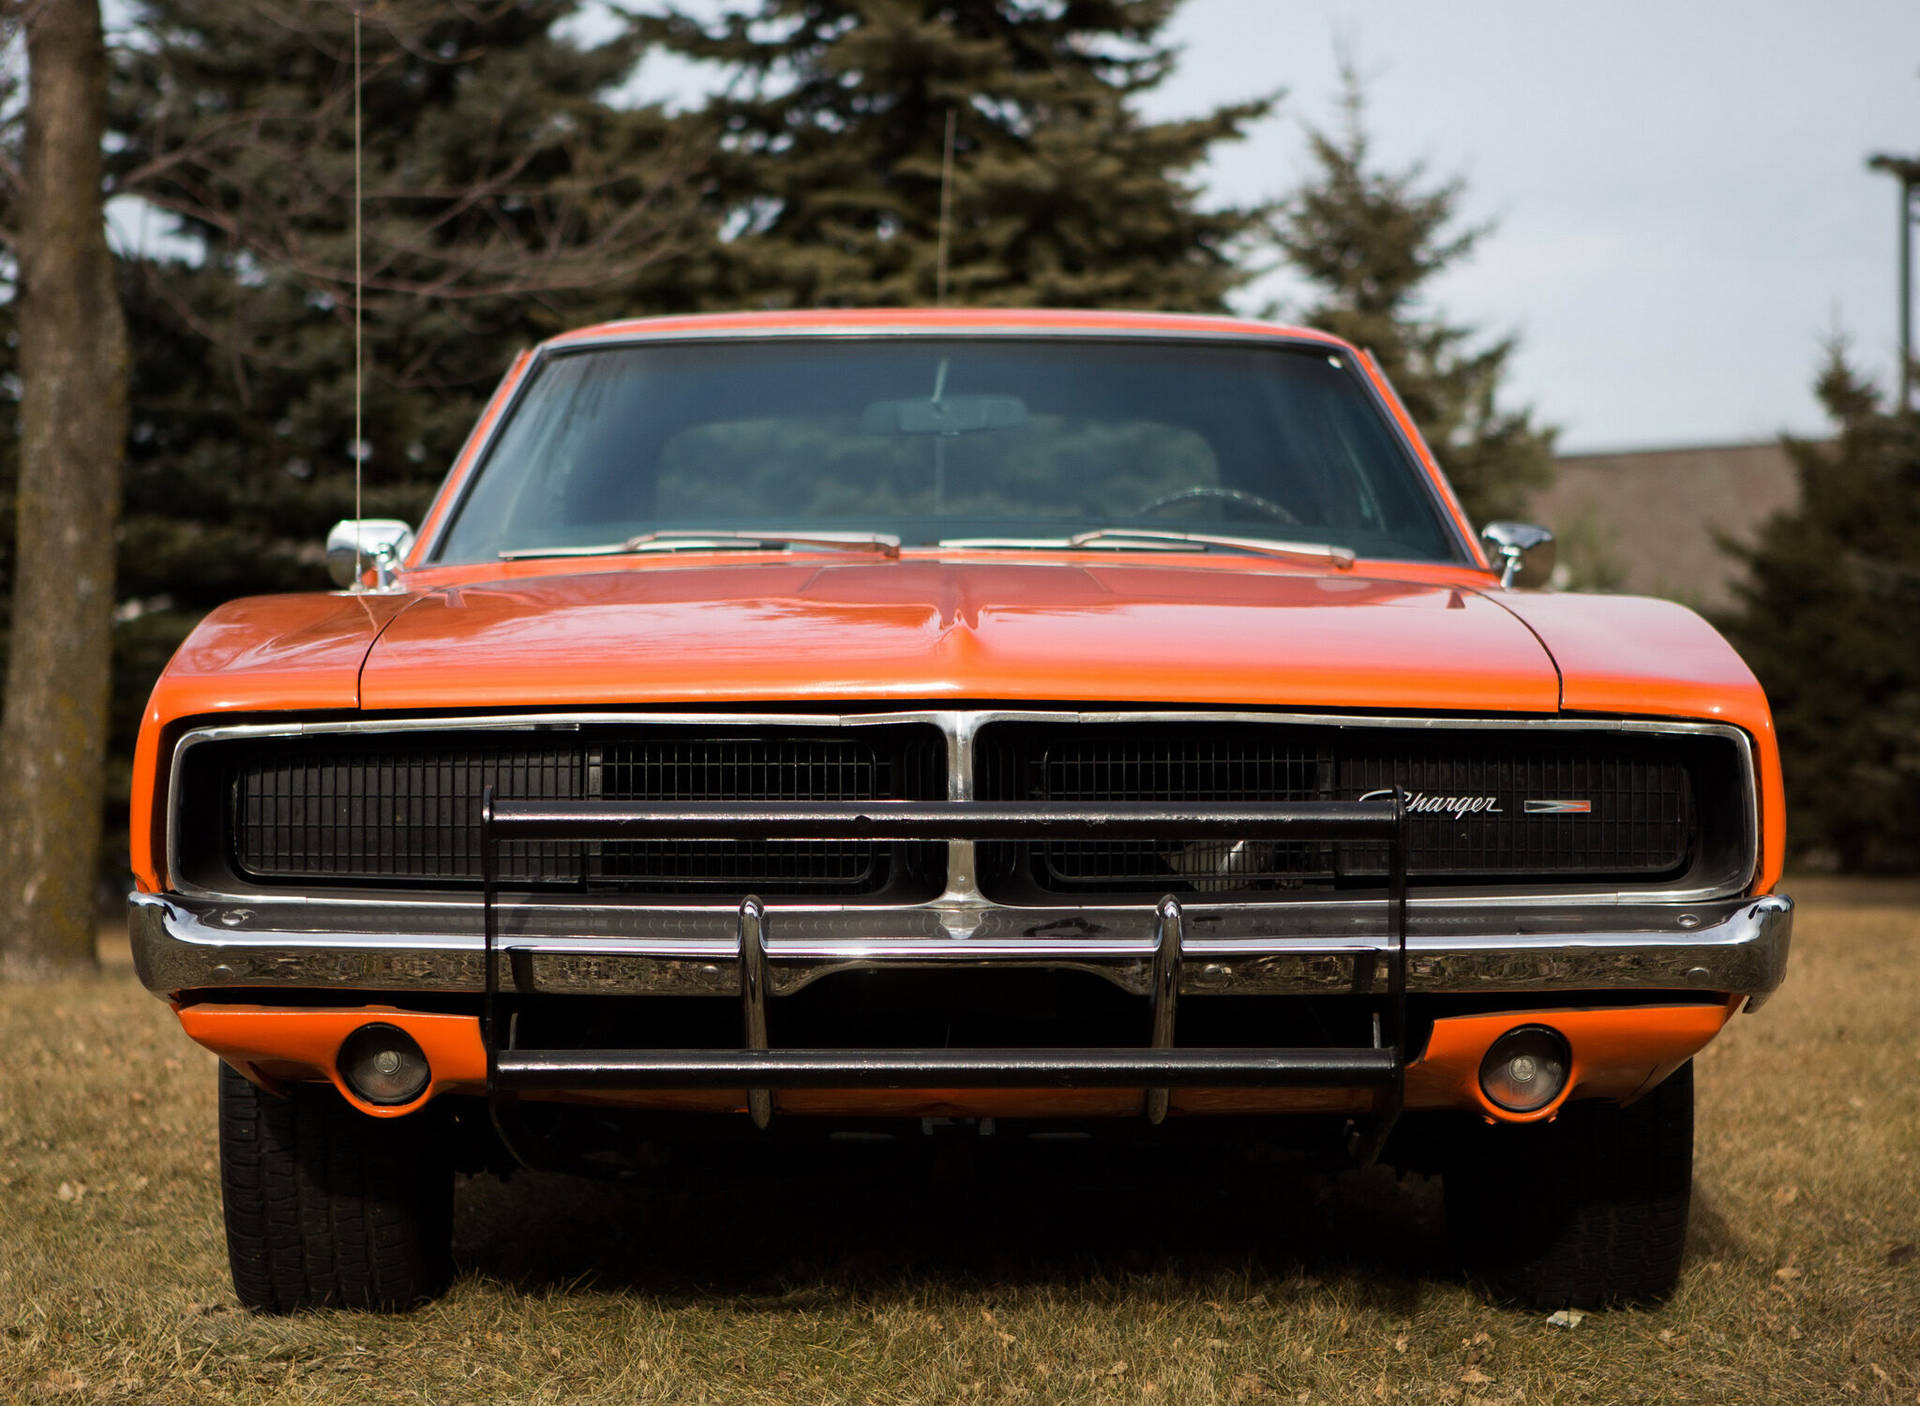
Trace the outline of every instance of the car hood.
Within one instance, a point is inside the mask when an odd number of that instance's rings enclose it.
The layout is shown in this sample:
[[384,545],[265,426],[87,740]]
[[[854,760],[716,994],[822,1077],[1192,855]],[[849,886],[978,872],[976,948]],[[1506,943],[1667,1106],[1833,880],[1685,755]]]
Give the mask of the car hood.
[[1063,700],[1145,703],[1551,712],[1559,706],[1559,673],[1534,631],[1495,601],[1469,588],[1366,576],[1162,565],[953,562],[909,558],[891,562],[669,565],[444,587],[416,601],[381,631],[360,672],[360,706],[374,710],[499,706],[580,707],[758,701]]

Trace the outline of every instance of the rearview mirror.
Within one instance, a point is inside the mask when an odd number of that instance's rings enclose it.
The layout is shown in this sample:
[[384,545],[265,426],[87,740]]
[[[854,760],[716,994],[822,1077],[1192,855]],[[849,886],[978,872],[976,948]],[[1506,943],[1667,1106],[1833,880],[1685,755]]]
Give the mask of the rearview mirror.
[[326,545],[327,564],[332,580],[342,589],[352,589],[366,565],[372,565],[375,571],[377,589],[392,589],[399,563],[413,543],[414,533],[405,521],[390,519],[350,519],[337,522],[329,532]]
[[868,404],[861,416],[860,433],[871,435],[924,435],[949,436],[1024,426],[1029,412],[1019,397],[1000,395],[955,395],[936,400],[890,400]]
[[1482,530],[1481,536],[1495,567],[1502,572],[1501,586],[1540,587],[1547,585],[1554,568],[1556,555],[1553,532],[1539,525],[1509,521],[1495,521],[1487,524]]

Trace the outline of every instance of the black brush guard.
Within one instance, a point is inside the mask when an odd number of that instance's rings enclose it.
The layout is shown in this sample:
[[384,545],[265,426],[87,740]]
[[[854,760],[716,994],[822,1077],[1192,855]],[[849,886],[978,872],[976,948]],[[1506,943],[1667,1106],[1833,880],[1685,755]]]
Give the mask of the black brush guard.
[[[1376,1156],[1401,1111],[1406,1060],[1407,823],[1404,792],[1384,801],[1189,805],[1151,803],[773,802],[643,804],[605,801],[500,801],[489,785],[482,796],[481,830],[485,981],[482,1029],[494,1123],[513,1148],[501,1105],[517,1094],[546,1091],[746,1089],[753,1123],[768,1126],[775,1089],[915,1089],[1144,1088],[1144,1114],[1151,1124],[1164,1120],[1173,1087],[1369,1088],[1375,1091],[1373,1117],[1352,1131],[1349,1152],[1363,1163]],[[1174,837],[1180,838],[1379,843],[1387,848],[1388,988],[1372,1046],[1351,1048],[1177,1048],[1174,1031],[1182,964],[1183,911],[1171,894],[1155,905],[1157,936],[1152,968],[1150,1044],[1141,1048],[1070,1049],[779,1050],[767,1046],[767,911],[753,895],[741,898],[738,932],[744,1047],[734,1050],[530,1050],[502,1041],[499,1002],[501,945],[496,922],[499,846],[510,841],[730,840],[1061,841]]]

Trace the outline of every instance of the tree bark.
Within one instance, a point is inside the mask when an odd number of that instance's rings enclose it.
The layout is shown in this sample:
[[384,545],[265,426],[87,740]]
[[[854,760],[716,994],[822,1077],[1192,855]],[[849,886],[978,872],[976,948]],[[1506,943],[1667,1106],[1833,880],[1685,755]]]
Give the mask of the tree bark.
[[29,68],[18,287],[21,446],[11,644],[0,724],[0,930],[0,972],[15,980],[45,977],[94,966],[95,890],[100,842],[117,522],[128,403],[128,346],[104,224],[101,145],[105,114],[106,64],[98,0],[38,0],[23,7]]

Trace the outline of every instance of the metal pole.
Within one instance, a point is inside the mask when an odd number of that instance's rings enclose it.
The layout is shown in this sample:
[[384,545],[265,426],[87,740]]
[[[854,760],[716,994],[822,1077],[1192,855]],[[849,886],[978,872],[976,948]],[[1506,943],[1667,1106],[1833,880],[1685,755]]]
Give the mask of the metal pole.
[[1898,208],[1900,330],[1899,411],[1904,412],[1911,408],[1912,352],[1912,297],[1911,274],[1912,253],[1913,193],[1920,184],[1920,158],[1900,157],[1887,154],[1876,154],[1868,158],[1868,169],[1888,173],[1899,183]]
[[1914,186],[1910,175],[1904,175],[1899,187],[1899,233],[1900,268],[1899,287],[1900,309],[1900,388],[1898,406],[1902,413],[1911,407],[1912,339],[1912,304],[1911,281],[1912,247],[1912,195]]

